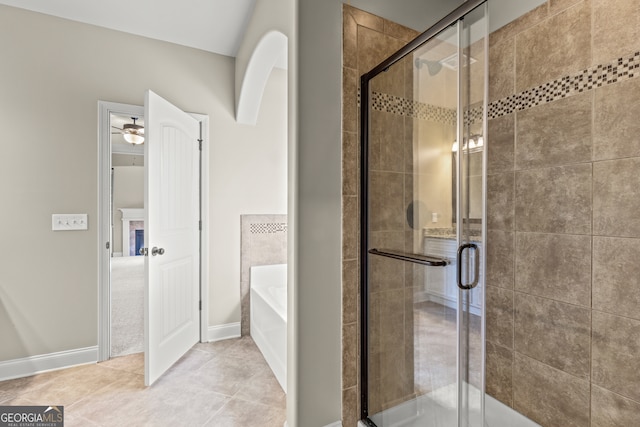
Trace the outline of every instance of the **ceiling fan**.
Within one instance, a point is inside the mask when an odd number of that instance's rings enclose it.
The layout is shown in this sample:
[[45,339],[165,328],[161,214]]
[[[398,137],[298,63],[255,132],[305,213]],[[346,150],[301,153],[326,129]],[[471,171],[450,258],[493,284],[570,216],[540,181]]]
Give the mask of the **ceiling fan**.
[[136,117],[131,117],[133,123],[124,124],[122,128],[119,128],[113,125],[112,127],[119,130],[121,132],[113,132],[122,134],[124,139],[128,142],[135,145],[144,144],[144,127],[135,123],[139,119]]

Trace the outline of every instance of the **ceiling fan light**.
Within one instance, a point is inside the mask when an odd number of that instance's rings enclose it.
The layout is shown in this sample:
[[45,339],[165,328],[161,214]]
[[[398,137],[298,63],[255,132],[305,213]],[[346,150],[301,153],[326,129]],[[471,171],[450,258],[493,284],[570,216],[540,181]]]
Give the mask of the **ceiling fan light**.
[[144,141],[144,137],[140,135],[132,133],[124,133],[123,136],[125,140],[126,141],[132,144],[137,145],[142,144]]

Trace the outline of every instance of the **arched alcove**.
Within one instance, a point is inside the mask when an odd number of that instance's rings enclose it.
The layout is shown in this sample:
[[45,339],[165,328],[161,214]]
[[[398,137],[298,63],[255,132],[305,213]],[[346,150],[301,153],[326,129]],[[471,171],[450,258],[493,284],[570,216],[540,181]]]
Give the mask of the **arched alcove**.
[[273,68],[282,60],[286,64],[287,52],[287,36],[278,31],[269,31],[260,39],[249,60],[237,101],[236,110],[236,121],[241,124],[255,125],[260,107],[263,94],[267,80]]

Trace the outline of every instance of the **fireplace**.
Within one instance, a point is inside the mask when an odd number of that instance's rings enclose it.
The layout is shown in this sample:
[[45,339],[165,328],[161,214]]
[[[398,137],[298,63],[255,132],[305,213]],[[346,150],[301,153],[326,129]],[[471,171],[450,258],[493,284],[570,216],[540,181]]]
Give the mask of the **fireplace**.
[[122,208],[118,210],[122,211],[122,256],[139,256],[139,249],[144,246],[144,209],[140,208]]

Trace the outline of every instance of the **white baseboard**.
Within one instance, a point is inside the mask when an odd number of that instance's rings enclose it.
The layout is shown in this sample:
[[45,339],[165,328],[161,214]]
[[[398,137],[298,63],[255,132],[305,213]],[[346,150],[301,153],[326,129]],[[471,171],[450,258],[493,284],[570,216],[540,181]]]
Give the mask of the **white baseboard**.
[[236,322],[232,323],[222,325],[209,326],[208,331],[208,341],[213,342],[233,338],[239,338],[241,335],[241,326],[240,322]]
[[16,359],[0,362],[0,381],[29,376],[39,373],[60,369],[83,364],[96,363],[98,359],[98,346],[89,347],[65,351]]

